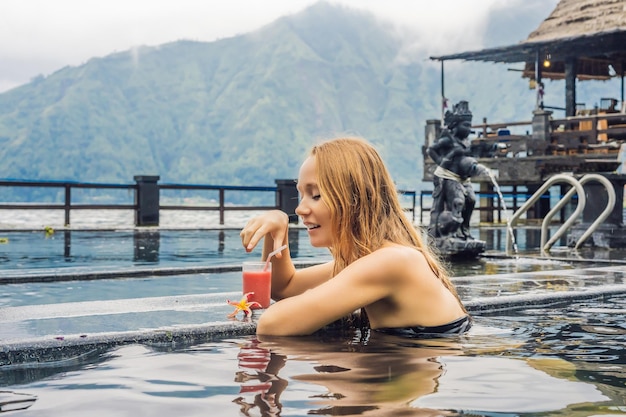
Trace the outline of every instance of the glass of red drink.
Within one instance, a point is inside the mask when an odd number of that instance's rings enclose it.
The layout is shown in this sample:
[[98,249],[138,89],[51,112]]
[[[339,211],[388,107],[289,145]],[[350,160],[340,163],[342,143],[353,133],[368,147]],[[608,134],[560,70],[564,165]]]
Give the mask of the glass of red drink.
[[269,307],[271,300],[271,263],[269,263],[258,261],[245,261],[242,266],[243,276],[243,294],[252,293],[248,298],[248,302],[258,302],[262,307],[255,306],[250,307],[253,309],[263,308],[264,309]]

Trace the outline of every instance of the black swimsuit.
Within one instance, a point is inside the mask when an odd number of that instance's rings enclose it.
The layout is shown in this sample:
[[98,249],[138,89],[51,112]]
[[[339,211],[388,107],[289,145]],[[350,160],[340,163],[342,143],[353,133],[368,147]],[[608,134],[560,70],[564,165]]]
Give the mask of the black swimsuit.
[[473,319],[468,315],[446,324],[438,326],[418,326],[395,328],[384,328],[374,329],[375,331],[398,336],[416,338],[428,338],[445,337],[462,334],[466,332],[471,328]]

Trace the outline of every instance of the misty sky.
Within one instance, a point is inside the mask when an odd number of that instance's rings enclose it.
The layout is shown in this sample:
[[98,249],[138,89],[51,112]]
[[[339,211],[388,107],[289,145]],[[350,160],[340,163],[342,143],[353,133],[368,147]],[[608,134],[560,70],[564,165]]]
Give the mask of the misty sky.
[[[94,57],[98,57],[144,45],[152,46],[179,40],[211,41],[249,32],[272,22],[282,16],[299,12],[319,0],[98,0],[0,0],[0,93],[28,82],[37,75],[47,75],[67,65],[77,66]],[[427,57],[429,52],[438,54],[478,49],[482,48],[486,15],[490,10],[522,4],[523,0],[333,0],[329,3],[368,10],[382,19],[395,23],[399,33],[408,40],[421,38],[422,56]],[[423,44],[427,33],[428,43]]]

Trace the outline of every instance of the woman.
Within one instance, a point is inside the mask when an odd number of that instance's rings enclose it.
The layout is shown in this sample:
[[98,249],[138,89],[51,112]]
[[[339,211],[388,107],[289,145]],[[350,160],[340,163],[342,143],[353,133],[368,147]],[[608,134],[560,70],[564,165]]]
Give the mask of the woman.
[[[471,325],[471,321],[443,267],[423,242],[403,211],[392,179],[377,151],[365,141],[357,138],[339,138],[316,145],[300,168],[297,187],[301,199],[296,210],[308,232],[313,247],[329,247],[333,261],[301,269],[295,268],[287,250],[272,258],[272,298],[277,301],[259,316],[256,333],[267,335],[307,335],[362,308],[366,313],[372,330],[417,337],[465,332]],[[263,237],[263,260],[272,251],[288,243],[288,214],[275,210],[251,219],[240,233],[246,251],[252,251]]]

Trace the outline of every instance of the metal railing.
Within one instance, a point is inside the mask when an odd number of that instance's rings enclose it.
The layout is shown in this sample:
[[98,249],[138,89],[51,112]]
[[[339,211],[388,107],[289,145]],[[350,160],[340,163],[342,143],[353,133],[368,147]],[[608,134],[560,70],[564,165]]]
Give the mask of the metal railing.
[[[64,191],[63,202],[53,203],[38,202],[20,203],[0,203],[0,210],[64,210],[64,225],[68,227],[71,223],[71,211],[88,209],[95,210],[132,210],[136,213],[140,208],[137,202],[137,196],[138,184],[127,184],[93,183],[69,181],[43,181],[3,179],[0,183],[0,187],[56,188]],[[218,200],[216,205],[166,204],[161,204],[159,199],[158,210],[218,211],[220,226],[225,224],[225,211],[253,211],[275,209],[285,209],[281,205],[282,188],[274,186],[239,186],[184,184],[158,184],[158,190],[202,191],[206,190],[218,192]],[[132,190],[134,194],[134,200],[133,204],[115,203],[102,204],[88,203],[72,203],[72,193],[73,189],[87,189],[96,190],[113,189]],[[226,192],[274,193],[276,203],[272,205],[228,205],[226,198]],[[411,197],[411,205],[403,207],[405,211],[412,213],[413,220],[415,220],[416,192],[407,190],[398,190],[399,195]],[[295,212],[287,214],[295,216]]]
[[[72,189],[91,189],[95,190],[112,189],[123,189],[137,191],[137,184],[122,184],[86,183],[67,181],[36,181],[14,180],[0,180],[0,186],[6,187],[55,188],[64,190],[63,203],[0,203],[0,210],[7,209],[18,209],[31,210],[54,209],[64,210],[64,224],[68,227],[71,223],[70,211],[87,209],[96,210],[138,210],[137,197],[133,204],[115,203],[104,204],[84,203],[72,203]],[[271,192],[276,195],[279,191],[277,187],[229,186],[205,185],[159,184],[159,189],[190,190],[216,190],[219,194],[219,200],[217,205],[159,205],[158,210],[188,210],[219,211],[220,225],[224,224],[224,212],[229,211],[262,210],[280,208],[278,204],[270,205],[231,206],[226,204],[225,191]]]
[[407,207],[403,207],[405,211],[411,212],[412,217],[412,221],[415,222],[416,210],[416,201],[417,195],[416,191],[402,190],[397,191],[400,195],[407,196],[411,197],[411,206]]
[[[590,181],[597,181],[601,183],[607,191],[608,197],[608,201],[604,210],[578,239],[574,247],[574,250],[578,249],[584,242],[600,225],[610,214],[614,207],[616,198],[615,192],[611,183],[604,177],[598,174],[587,174],[578,181],[573,175],[567,174],[558,174],[549,178],[513,215],[508,223],[506,245],[506,253],[510,254],[511,247],[513,240],[513,225],[543,194],[547,190],[553,185],[559,183],[569,183],[572,187],[558,202],[543,219],[541,230],[541,249],[542,253],[548,252],[555,242],[565,234],[583,212],[586,202],[586,196],[582,185]],[[568,203],[574,194],[578,194],[578,202],[575,210],[554,234],[548,241],[548,226],[552,218],[564,205]]]
[[131,189],[136,190],[136,184],[117,184],[95,183],[86,183],[66,181],[41,181],[19,180],[0,180],[0,186],[5,187],[56,188],[64,190],[64,203],[0,203],[0,210],[5,209],[23,209],[30,210],[53,209],[59,209],[64,210],[65,216],[65,225],[70,225],[70,214],[71,210],[91,209],[96,210],[119,209],[136,209],[136,204],[72,204],[72,189]]
[[279,193],[278,187],[248,186],[228,186],[206,185],[165,184],[159,184],[160,190],[210,190],[218,192],[218,205],[214,206],[208,205],[197,205],[181,204],[175,205],[159,204],[159,210],[190,210],[213,211],[219,211],[220,226],[224,224],[226,211],[231,210],[241,211],[266,210],[280,208],[277,204],[273,205],[227,206],[225,195],[226,191],[266,192]]

